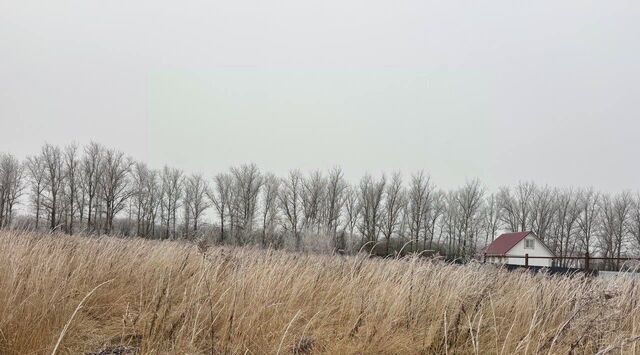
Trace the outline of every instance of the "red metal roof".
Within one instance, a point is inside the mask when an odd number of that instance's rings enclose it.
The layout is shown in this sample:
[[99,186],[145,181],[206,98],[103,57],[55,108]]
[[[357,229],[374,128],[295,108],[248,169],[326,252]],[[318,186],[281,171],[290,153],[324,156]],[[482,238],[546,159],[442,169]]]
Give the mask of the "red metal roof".
[[533,232],[527,231],[526,232],[508,233],[502,234],[497,238],[486,248],[485,253],[488,254],[495,254],[502,255],[507,253],[511,249],[519,242]]

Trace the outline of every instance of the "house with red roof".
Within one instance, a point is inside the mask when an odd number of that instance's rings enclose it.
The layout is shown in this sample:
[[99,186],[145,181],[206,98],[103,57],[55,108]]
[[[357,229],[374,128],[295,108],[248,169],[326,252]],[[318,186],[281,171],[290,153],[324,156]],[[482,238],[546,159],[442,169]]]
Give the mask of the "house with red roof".
[[[547,245],[532,231],[525,231],[527,232],[504,233],[494,240],[485,250],[485,262],[497,264],[524,265],[528,262],[528,265],[533,266],[551,267],[553,263],[553,258],[555,255]],[[524,260],[526,255],[528,255],[528,260]],[[548,257],[546,258],[536,258],[534,257]]]

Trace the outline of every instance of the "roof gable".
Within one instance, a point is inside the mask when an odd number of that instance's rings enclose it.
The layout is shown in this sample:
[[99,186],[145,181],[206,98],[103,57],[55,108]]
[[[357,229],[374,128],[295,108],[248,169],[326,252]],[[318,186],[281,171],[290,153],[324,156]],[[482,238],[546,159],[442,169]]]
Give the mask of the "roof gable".
[[486,248],[485,253],[490,254],[497,254],[501,255],[505,254],[510,250],[518,243],[532,232],[526,231],[527,232],[506,233],[502,234],[497,238]]

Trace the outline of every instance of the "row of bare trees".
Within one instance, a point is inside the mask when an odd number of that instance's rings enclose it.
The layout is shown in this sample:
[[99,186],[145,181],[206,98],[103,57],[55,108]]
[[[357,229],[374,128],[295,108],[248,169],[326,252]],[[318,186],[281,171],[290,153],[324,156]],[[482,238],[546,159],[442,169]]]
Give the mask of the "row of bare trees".
[[260,171],[254,164],[238,166],[210,178],[172,168],[153,169],[141,162],[136,162],[119,151],[92,143],[81,148],[73,144],[63,148],[47,144],[37,154],[22,161],[7,153],[0,154],[0,228],[25,227],[70,233],[102,233],[140,236],[145,238],[170,239],[208,237],[219,243],[241,245],[253,244],[272,248],[315,249],[351,252],[364,248],[380,254],[432,250],[454,257],[470,257],[476,255],[502,231],[534,230],[557,255],[580,255],[587,252],[608,257],[635,255],[640,249],[640,196],[629,192],[606,194],[590,189],[558,189],[526,182],[490,193],[479,180],[470,180],[462,187],[447,191],[436,187],[426,173],[418,172],[405,179],[400,173],[377,177],[366,175],[356,184],[347,182],[341,169],[335,168],[326,173],[318,171],[307,174],[294,170],[282,177]]

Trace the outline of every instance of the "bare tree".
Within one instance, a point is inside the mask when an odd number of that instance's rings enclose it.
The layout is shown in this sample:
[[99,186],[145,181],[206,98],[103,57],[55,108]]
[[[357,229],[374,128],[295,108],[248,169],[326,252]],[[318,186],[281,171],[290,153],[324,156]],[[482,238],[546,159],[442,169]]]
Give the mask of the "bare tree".
[[635,243],[636,251],[640,250],[640,193],[636,193],[634,197],[631,214],[630,212],[629,230],[634,239]]
[[[408,202],[407,197],[408,193],[406,188],[404,188],[404,197],[403,204],[401,208],[400,213],[398,224],[396,229],[397,239],[403,244],[403,248],[407,240],[410,240],[409,236],[409,232],[410,220],[409,215]],[[425,221],[425,223],[431,223]],[[435,228],[432,229],[435,230]]]
[[362,207],[362,203],[360,203],[359,196],[356,190],[352,186],[348,186],[345,191],[345,220],[346,218],[344,229],[345,231],[349,230],[349,236],[353,238],[355,229],[358,223],[359,219],[361,215]]
[[225,231],[225,222],[229,213],[232,195],[233,183],[233,175],[222,173],[214,176],[214,188],[207,191],[208,197],[209,197],[219,216],[220,224],[220,230],[219,243],[224,243],[226,234]]
[[579,228],[579,240],[581,245],[582,251],[588,253],[593,242],[594,235],[597,231],[597,226],[599,223],[600,213],[599,204],[602,196],[591,188],[581,192],[578,204],[581,211],[578,217],[577,223]]
[[334,242],[334,250],[336,251],[345,249],[346,245],[345,246],[344,233],[340,237],[337,232],[340,218],[343,207],[345,203],[345,192],[347,188],[347,184],[344,180],[343,173],[340,168],[333,168],[329,173],[326,189],[326,200],[325,207],[326,223],[328,232],[331,234]]
[[259,193],[263,182],[261,173],[254,163],[249,165],[243,165],[231,169],[231,174],[234,180],[233,191],[235,197],[234,201],[235,203],[234,210],[235,233],[236,241],[243,245],[251,238],[255,220]]
[[303,206],[303,217],[305,220],[305,225],[309,230],[313,225],[317,228],[315,233],[319,233],[322,204],[324,196],[326,182],[320,171],[316,171],[311,173],[308,178],[303,180],[303,187],[301,195]]
[[39,229],[40,213],[41,213],[43,196],[46,185],[45,184],[45,176],[46,172],[43,160],[40,156],[35,156],[33,157],[29,157],[26,164],[29,182],[30,184],[30,194],[31,202],[35,211],[35,228]]
[[74,222],[76,211],[75,202],[77,198],[79,179],[78,165],[79,167],[78,150],[77,145],[73,144],[66,147],[64,151],[64,169],[66,192],[65,190],[66,204],[68,207],[66,215],[67,219],[67,227],[66,227],[68,234],[73,234],[74,230]]
[[293,170],[289,174],[287,178],[282,180],[282,186],[278,197],[280,208],[284,217],[282,221],[284,230],[289,232],[293,237],[296,250],[301,250],[302,242],[302,237],[301,233],[304,226],[304,221],[302,213],[302,204],[301,195],[303,187],[303,178],[301,173],[297,170]]
[[0,154],[0,228],[9,226],[11,224],[13,215],[13,209],[19,198],[22,194],[24,188],[23,179],[23,166],[13,155],[7,154]]
[[[89,145],[84,148],[84,156],[81,162],[81,169],[82,173],[81,182],[82,190],[87,199],[87,228],[92,231],[96,229],[96,224],[98,205],[97,201],[98,197],[100,179],[104,149],[102,146],[92,141]],[[84,214],[82,210],[80,214]]]
[[132,189],[132,198],[133,196],[136,210],[136,236],[142,236],[143,234],[141,228],[144,218],[145,210],[144,206],[147,198],[146,192],[146,188],[149,170],[145,163],[138,162],[133,164],[132,175],[132,180],[133,184]]
[[64,174],[63,168],[64,164],[61,149],[46,143],[42,149],[41,156],[45,166],[46,176],[45,182],[46,188],[46,199],[45,206],[49,212],[50,229],[53,231],[59,226],[59,218],[58,210],[60,202],[59,197],[63,186]]
[[487,197],[485,204],[484,213],[484,220],[483,224],[485,232],[485,239],[484,244],[485,246],[489,244],[489,237],[492,243],[498,231],[501,227],[500,209],[499,208],[497,198],[495,194],[492,194]]
[[532,226],[531,217],[531,210],[532,200],[536,190],[536,187],[534,183],[526,182],[521,182],[515,187],[515,192],[512,196],[510,188],[505,187],[501,188],[498,195],[498,199],[501,211],[501,215],[508,229],[515,232],[528,230]]
[[[602,256],[606,258],[611,258],[615,257],[616,253],[615,245],[617,224],[618,224],[616,213],[613,200],[610,195],[603,195],[600,203],[601,225],[597,241],[598,245],[598,249]],[[607,267],[612,267],[612,263],[608,263]]]
[[433,190],[430,179],[422,170],[416,174],[412,175],[408,193],[408,204],[410,223],[409,230],[412,243],[412,251],[416,250],[424,225],[423,221],[430,205],[430,201]]
[[135,163],[133,171],[133,196],[135,201],[136,211],[136,235],[146,237],[153,237],[155,233],[156,218],[161,199],[161,190],[158,181],[158,173],[154,170],[149,169],[144,163]]
[[117,150],[109,149],[104,152],[100,172],[101,170],[100,188],[104,199],[105,207],[105,216],[104,231],[108,234],[113,231],[113,222],[116,214],[126,207],[127,199],[134,194],[129,187],[129,176],[133,161],[125,157],[123,153]]
[[516,198],[519,214],[520,231],[524,231],[527,230],[530,223],[531,206],[531,202],[536,190],[536,185],[531,182],[520,182],[516,187]]
[[442,217],[447,207],[445,199],[445,192],[438,190],[440,191],[434,191],[430,200],[430,207],[425,215],[424,221],[425,237],[428,235],[428,239],[429,241],[427,246],[426,240],[427,238],[424,238],[423,249],[432,249],[435,236],[435,230],[437,225],[437,221]]
[[11,185],[10,190],[6,213],[6,225],[10,225],[12,223],[14,214],[14,208],[23,194],[25,186],[24,179],[24,165],[16,160],[17,163],[14,170],[15,174],[13,174],[11,181]]
[[574,254],[576,242],[575,234],[576,234],[577,221],[579,216],[580,210],[577,196],[574,190],[557,191],[557,205],[554,211],[553,231],[546,241],[554,250],[557,255],[564,256],[568,256]]
[[262,190],[262,213],[261,217],[262,221],[261,247],[266,247],[268,238],[270,243],[276,247],[280,247],[282,243],[280,240],[273,240],[274,231],[278,216],[278,197],[280,186],[280,181],[274,174],[267,174],[264,178],[264,186]]
[[176,239],[177,211],[181,206],[180,202],[182,198],[184,177],[182,171],[165,166],[162,171],[162,200],[161,205],[165,214],[163,219],[165,227],[165,238]]
[[[633,199],[631,193],[628,191],[624,191],[617,195],[614,200],[614,205],[616,221],[614,232],[615,249],[616,257],[620,259],[623,248],[628,238],[629,226],[629,219],[632,213]],[[616,268],[619,268],[620,261],[616,260]]]
[[501,219],[502,223],[503,223],[507,230],[514,232],[519,230],[520,223],[519,222],[519,214],[516,202],[513,196],[509,187],[500,187],[496,198]]
[[458,245],[460,246],[460,256],[472,255],[475,252],[476,240],[480,227],[481,216],[480,213],[485,191],[479,180],[475,179],[466,183],[464,187],[459,190],[454,196],[460,212],[460,221],[461,225]]
[[556,201],[555,197],[557,192],[547,187],[543,187],[539,188],[535,188],[531,200],[531,220],[532,230],[543,240],[546,238],[553,221],[553,216],[556,205]]
[[359,229],[363,238],[363,243],[375,243],[378,239],[379,232],[381,227],[382,205],[386,183],[386,179],[383,175],[379,181],[375,181],[371,176],[367,174],[361,180],[359,187],[360,200],[362,207],[361,213],[362,215],[360,222]]
[[382,221],[382,233],[385,239],[386,244],[385,247],[385,254],[389,256],[390,246],[392,236],[396,231],[405,201],[404,191],[403,191],[401,174],[398,172],[393,175],[390,182],[384,190],[384,203]]
[[453,256],[457,256],[457,252],[460,248],[460,240],[459,236],[462,235],[462,229],[460,204],[457,201],[457,191],[448,191],[444,199],[446,205],[441,224],[442,233],[445,238],[444,244],[446,245],[446,250],[447,254],[453,254]]
[[159,172],[152,169],[148,176],[146,188],[147,199],[145,206],[146,213],[145,226],[144,224],[145,229],[144,234],[155,238],[156,234],[156,218],[161,205],[162,194],[161,185],[159,181]]
[[203,214],[210,206],[206,193],[208,187],[206,182],[200,174],[193,174],[186,179],[185,186],[185,194],[184,205],[192,225],[192,229],[190,235],[188,232],[187,237],[190,238],[194,237],[198,234],[199,223]]

